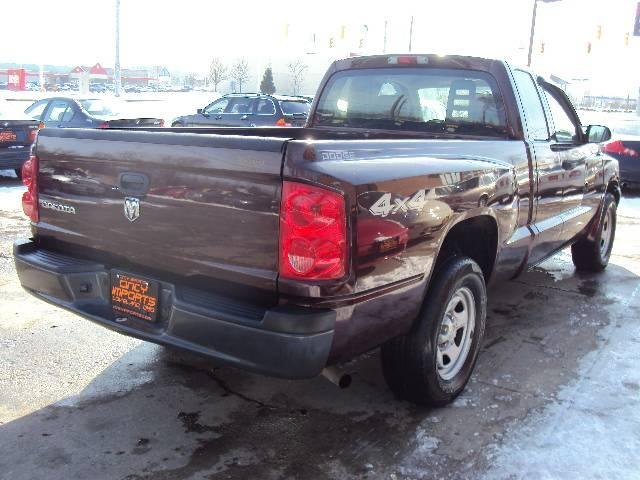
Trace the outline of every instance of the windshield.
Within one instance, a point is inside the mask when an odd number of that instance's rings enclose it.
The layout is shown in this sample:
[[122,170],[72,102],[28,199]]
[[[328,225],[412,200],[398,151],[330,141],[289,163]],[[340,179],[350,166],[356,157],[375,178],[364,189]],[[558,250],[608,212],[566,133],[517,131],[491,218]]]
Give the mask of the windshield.
[[309,113],[310,105],[307,101],[281,101],[280,103],[283,113],[288,115],[301,114],[307,115]]
[[507,132],[503,103],[494,80],[489,74],[475,71],[414,68],[385,68],[381,69],[362,69],[341,71],[331,77],[320,98],[314,121],[314,126],[324,126],[412,131],[418,132],[500,136],[505,136]]

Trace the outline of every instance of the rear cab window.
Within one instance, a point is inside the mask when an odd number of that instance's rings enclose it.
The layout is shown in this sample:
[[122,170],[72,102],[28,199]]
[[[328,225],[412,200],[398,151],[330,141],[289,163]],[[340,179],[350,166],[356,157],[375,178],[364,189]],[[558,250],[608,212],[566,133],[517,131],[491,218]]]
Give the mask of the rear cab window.
[[480,136],[507,137],[508,133],[503,101],[494,78],[488,73],[470,70],[423,68],[377,68],[373,69],[358,69],[341,71],[332,76],[321,94],[313,122],[314,126],[340,127],[407,131],[425,133],[463,134]]

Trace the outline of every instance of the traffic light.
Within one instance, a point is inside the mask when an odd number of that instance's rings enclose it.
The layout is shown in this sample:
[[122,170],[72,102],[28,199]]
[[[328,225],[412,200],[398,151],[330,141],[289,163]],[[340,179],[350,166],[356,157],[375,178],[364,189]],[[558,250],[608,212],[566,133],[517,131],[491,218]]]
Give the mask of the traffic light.
[[587,54],[590,54],[592,49],[592,45],[591,42],[588,42],[587,45]]
[[627,31],[624,35],[624,43],[625,47],[629,45],[630,36],[628,32]]
[[330,37],[329,42],[329,48],[334,48],[335,46],[335,41],[334,37]]
[[596,37],[599,41],[602,37],[602,25],[598,25],[596,31]]
[[540,47],[540,54],[544,54],[545,50],[545,42],[541,42]]

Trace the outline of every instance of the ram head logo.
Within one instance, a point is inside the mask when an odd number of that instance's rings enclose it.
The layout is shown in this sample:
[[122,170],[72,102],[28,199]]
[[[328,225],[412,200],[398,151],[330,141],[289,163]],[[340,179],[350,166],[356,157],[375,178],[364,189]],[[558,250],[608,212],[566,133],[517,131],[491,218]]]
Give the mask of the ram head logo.
[[126,197],[124,200],[124,214],[127,219],[132,222],[138,218],[140,214],[140,203],[138,198],[130,197]]

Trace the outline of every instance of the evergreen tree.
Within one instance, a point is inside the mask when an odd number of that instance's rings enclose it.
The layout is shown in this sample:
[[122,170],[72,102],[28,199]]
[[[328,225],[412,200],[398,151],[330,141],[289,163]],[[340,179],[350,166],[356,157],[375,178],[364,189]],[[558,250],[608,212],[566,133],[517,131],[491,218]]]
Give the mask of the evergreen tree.
[[273,95],[276,91],[276,87],[274,83],[272,70],[270,66],[265,70],[260,86],[260,92],[266,94]]

